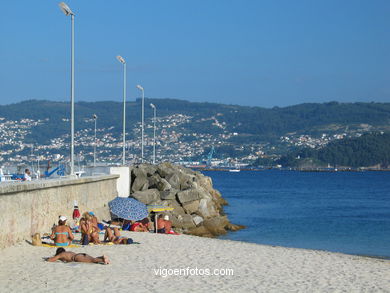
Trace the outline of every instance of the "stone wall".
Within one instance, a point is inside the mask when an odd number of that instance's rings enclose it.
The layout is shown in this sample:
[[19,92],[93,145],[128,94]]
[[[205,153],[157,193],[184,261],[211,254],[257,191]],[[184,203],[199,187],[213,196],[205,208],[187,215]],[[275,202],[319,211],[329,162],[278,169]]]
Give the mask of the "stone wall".
[[116,183],[118,175],[101,175],[103,176],[86,177],[75,179],[41,180],[37,181],[9,183],[0,184],[0,208],[1,212],[0,223],[0,247],[5,247],[26,239],[30,240],[32,234],[37,233],[50,232],[50,229],[53,224],[58,222],[58,215],[64,215],[71,219],[74,200],[77,200],[80,211],[89,211],[93,210],[99,218],[109,219],[108,202],[118,195]]

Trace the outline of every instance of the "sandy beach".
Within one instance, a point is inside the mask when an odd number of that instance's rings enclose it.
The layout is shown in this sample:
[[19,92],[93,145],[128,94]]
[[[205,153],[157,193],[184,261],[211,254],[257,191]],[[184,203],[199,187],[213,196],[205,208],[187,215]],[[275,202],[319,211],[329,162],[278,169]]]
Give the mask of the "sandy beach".
[[112,263],[108,265],[78,263],[46,262],[41,257],[54,255],[55,248],[45,247],[36,247],[23,243],[2,250],[2,261],[0,265],[0,286],[2,292],[129,292],[243,292],[390,292],[390,261],[365,257],[319,251],[268,246],[239,242],[182,235],[177,236],[146,233],[125,232],[124,235],[132,238],[141,244],[123,245],[101,245],[70,248],[73,252],[85,252],[93,256],[108,255]]

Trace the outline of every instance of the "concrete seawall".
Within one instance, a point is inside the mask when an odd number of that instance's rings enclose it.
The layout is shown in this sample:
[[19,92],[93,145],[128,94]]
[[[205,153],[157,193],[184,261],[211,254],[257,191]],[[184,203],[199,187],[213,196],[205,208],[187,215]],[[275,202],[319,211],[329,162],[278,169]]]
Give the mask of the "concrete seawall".
[[36,181],[0,184],[0,208],[1,212],[0,223],[0,248],[9,246],[25,239],[30,240],[32,234],[37,233],[49,232],[53,223],[57,223],[59,215],[64,215],[70,218],[72,214],[74,200],[77,200],[81,212],[93,210],[99,217],[109,218],[107,203],[118,195],[117,188],[117,181],[118,175],[104,175],[100,176],[86,177],[75,179],[43,180]]

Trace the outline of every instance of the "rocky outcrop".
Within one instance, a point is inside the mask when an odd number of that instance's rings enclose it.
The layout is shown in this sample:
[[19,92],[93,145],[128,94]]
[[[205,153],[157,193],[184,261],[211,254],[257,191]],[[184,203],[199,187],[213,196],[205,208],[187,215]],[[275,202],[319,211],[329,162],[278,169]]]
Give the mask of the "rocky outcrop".
[[223,206],[228,204],[218,191],[213,188],[211,178],[203,175],[202,173],[180,166],[173,165],[167,162],[158,165],[142,164],[133,167],[131,171],[131,196],[146,204],[156,204],[174,208],[173,210],[165,213],[170,215],[174,228],[177,232],[210,237],[225,234],[228,230],[235,231],[244,227],[236,225],[230,223],[223,210]]

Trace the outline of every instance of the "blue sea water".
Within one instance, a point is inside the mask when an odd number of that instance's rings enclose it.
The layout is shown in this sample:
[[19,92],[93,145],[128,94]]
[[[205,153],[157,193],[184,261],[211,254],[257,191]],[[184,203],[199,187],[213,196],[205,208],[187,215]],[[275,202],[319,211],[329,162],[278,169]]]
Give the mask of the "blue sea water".
[[269,170],[265,171],[242,171],[238,173],[207,171],[203,174],[212,177],[214,188],[218,189],[230,204],[224,209],[232,223],[246,225],[248,228],[235,232],[230,233],[220,238],[272,245],[323,250],[353,254],[377,256],[390,258],[390,172],[308,172]]

